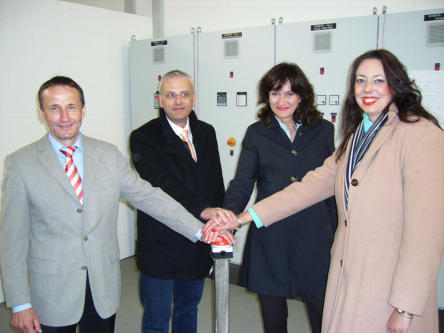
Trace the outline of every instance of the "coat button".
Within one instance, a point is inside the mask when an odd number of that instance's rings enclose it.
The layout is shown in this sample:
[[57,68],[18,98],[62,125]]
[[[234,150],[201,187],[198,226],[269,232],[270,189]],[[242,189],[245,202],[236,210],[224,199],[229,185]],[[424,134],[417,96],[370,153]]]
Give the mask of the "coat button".
[[296,150],[291,150],[291,154],[296,157],[298,154]]
[[83,238],[84,241],[87,241],[88,240],[88,236],[85,235]]
[[345,227],[347,227],[347,220],[344,221]]
[[80,208],[79,208],[75,211],[78,213],[82,213],[82,209]]
[[86,266],[82,265],[81,268],[81,270],[85,270],[88,268]]
[[360,182],[356,179],[352,179],[351,181],[351,185],[353,186],[357,186],[359,183]]
[[297,178],[293,176],[289,179],[293,182],[297,181]]
[[302,132],[298,132],[298,135],[301,136],[304,134]]

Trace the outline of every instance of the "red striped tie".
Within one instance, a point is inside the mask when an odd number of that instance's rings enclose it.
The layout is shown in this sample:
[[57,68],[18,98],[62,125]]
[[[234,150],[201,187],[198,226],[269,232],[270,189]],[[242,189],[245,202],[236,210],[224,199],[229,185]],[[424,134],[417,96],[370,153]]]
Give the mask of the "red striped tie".
[[83,188],[80,175],[73,161],[72,157],[74,152],[77,147],[70,146],[60,149],[66,157],[65,168],[65,172],[69,179],[81,204],[83,205]]

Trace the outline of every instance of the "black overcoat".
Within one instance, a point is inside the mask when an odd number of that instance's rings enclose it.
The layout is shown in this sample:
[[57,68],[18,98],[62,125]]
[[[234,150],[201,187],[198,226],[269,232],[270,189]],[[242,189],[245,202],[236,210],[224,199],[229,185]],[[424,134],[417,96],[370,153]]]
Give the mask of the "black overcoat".
[[[334,198],[330,198],[266,228],[257,228],[254,223],[250,224],[244,251],[241,273],[241,281],[249,290],[260,294],[287,297],[292,297],[314,293],[324,293],[329,265],[329,254],[337,224],[337,214]],[[238,213],[245,209],[256,182],[257,188],[257,201],[267,197],[295,181],[300,181],[308,171],[322,165],[324,159],[331,155],[334,150],[334,129],[333,124],[323,119],[310,126],[300,126],[292,143],[274,118],[271,127],[267,127],[260,121],[249,126],[244,139],[235,177],[230,183],[224,199],[224,207]]]
[[[153,186],[159,187],[179,202],[198,219],[205,207],[214,207],[221,206],[224,195],[224,187],[217,143],[215,132],[212,126],[197,119],[194,111],[188,116],[198,161],[194,162],[186,145],[174,132],[168,122],[164,111],[161,108],[158,118],[152,120],[132,132],[130,138],[130,147],[134,166],[142,178],[149,181]],[[210,251],[209,246],[199,241],[194,244],[181,235],[175,232],[145,213],[137,211],[137,231],[136,254],[138,267],[142,273],[157,278],[169,279],[170,278],[187,280],[203,278],[208,275],[211,264]]]

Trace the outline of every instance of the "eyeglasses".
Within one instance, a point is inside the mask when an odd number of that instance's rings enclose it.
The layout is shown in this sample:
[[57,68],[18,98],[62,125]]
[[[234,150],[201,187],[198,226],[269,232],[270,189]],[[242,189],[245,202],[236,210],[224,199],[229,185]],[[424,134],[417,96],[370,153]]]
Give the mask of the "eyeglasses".
[[178,96],[184,99],[188,99],[189,98],[192,96],[192,93],[188,91],[184,91],[177,94],[174,92],[169,92],[163,96],[169,100],[173,100],[177,98],[175,97],[179,97]]

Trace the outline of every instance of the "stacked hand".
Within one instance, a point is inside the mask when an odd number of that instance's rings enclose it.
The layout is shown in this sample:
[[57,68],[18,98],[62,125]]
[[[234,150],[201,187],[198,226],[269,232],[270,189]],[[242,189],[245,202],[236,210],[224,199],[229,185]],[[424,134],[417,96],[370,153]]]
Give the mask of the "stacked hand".
[[238,226],[237,217],[232,211],[221,208],[207,208],[202,211],[201,216],[204,219],[208,221],[202,229],[202,241],[207,243],[211,243],[217,240],[221,236],[225,238],[230,244],[235,244],[236,240],[234,236],[230,231]]
[[[214,228],[210,228],[205,231],[202,228],[202,235],[201,240],[206,243],[210,244],[219,241],[223,238],[229,242],[231,244],[235,244],[236,242],[235,236],[230,231],[224,230],[218,230]],[[203,227],[206,228],[206,225]]]

